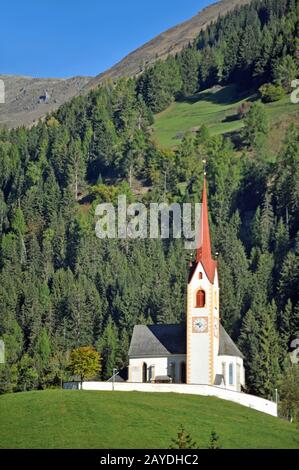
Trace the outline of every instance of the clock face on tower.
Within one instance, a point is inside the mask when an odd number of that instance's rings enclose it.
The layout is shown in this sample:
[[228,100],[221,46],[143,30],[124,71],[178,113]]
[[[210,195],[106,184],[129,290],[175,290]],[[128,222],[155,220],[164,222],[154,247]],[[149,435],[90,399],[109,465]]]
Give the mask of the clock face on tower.
[[204,333],[208,332],[208,317],[193,317],[192,320],[192,332],[195,333]]

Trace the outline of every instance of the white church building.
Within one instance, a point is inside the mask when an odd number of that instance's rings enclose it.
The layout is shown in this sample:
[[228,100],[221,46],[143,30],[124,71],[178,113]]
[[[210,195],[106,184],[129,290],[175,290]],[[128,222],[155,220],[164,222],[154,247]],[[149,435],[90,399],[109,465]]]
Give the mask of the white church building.
[[135,325],[128,354],[129,356],[128,382],[135,383],[181,383],[203,385],[213,385],[233,391],[240,391],[245,385],[245,373],[243,363],[243,355],[220,323],[219,298],[219,284],[217,263],[212,257],[208,213],[206,179],[204,179],[202,199],[202,208],[197,249],[195,259],[190,265],[190,269],[187,289],[186,320],[184,324],[162,325]]

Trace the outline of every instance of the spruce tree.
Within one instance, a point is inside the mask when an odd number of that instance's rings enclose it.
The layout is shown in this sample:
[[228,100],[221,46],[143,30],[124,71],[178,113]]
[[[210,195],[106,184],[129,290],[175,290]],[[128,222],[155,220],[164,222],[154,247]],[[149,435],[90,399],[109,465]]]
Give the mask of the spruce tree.
[[116,329],[115,324],[110,315],[104,329],[97,342],[97,349],[100,353],[103,361],[102,372],[104,381],[112,377],[114,368],[118,367],[117,358],[119,345],[118,344],[118,338]]
[[254,393],[256,389],[256,382],[258,371],[259,338],[258,335],[259,329],[259,325],[257,320],[253,312],[249,310],[244,317],[242,323],[240,334],[238,341],[239,346],[245,357],[244,364],[246,372],[246,387],[250,393]]
[[275,388],[277,387],[280,372],[279,361],[279,339],[275,325],[277,314],[276,304],[273,301],[272,304],[268,304],[267,308],[259,310],[258,315],[259,328],[258,337],[259,349],[258,347],[257,369],[257,373],[255,383],[255,389],[257,394],[273,400]]
[[179,430],[177,434],[177,438],[176,439],[172,439],[172,444],[170,448],[173,449],[196,449],[197,445],[195,441],[194,441],[189,433],[187,433],[183,425],[181,425]]

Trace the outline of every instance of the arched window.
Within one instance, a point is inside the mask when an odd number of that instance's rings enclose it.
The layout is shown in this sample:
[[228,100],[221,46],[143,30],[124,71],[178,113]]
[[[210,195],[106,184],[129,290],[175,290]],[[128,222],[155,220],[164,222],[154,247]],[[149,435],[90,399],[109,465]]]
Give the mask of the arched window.
[[197,308],[201,308],[205,307],[205,292],[202,290],[198,290],[196,294],[196,306]]
[[182,383],[186,383],[186,364],[185,362],[181,362],[180,367],[180,382]]
[[203,277],[203,276],[202,272],[199,272],[199,279],[202,279]]
[[145,363],[143,363],[142,370],[142,380],[144,383],[147,382],[147,364]]
[[230,363],[229,366],[229,385],[233,385],[234,383],[233,372],[234,374],[233,367],[233,363]]
[[222,364],[222,373],[224,384],[225,386],[226,384],[226,364],[224,361]]

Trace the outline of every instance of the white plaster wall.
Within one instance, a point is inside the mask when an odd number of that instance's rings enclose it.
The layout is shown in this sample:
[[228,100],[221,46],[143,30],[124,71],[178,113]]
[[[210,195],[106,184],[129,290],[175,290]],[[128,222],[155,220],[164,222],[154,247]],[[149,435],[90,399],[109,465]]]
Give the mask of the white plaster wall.
[[[189,358],[189,384],[204,383],[210,383],[209,370],[209,346],[210,348],[209,332],[205,333],[192,333],[192,318],[197,316],[202,317],[207,317],[209,322],[209,330],[211,326],[209,311],[210,305],[210,293],[211,285],[200,262],[199,262],[196,268],[191,281],[188,286],[189,309],[187,313],[189,317],[187,336],[187,348],[189,338],[189,353],[191,357],[191,362]],[[206,294],[206,303],[204,308],[196,308],[196,292],[200,289],[204,290]],[[203,277],[199,280],[199,272],[202,272]]]
[[145,358],[130,358],[129,365],[129,380],[132,382],[143,382],[142,369],[143,371],[143,364],[146,363],[147,365],[148,373],[150,367],[153,366],[155,367],[155,376],[160,375],[167,375],[167,357],[157,357],[153,358],[147,357]]
[[186,362],[186,355],[171,355],[163,357],[155,357],[129,358],[129,381],[132,382],[139,383],[143,382],[143,376],[142,372],[143,368],[143,364],[146,363],[148,371],[147,380],[151,379],[150,378],[149,370],[151,366],[154,366],[154,376],[163,376],[170,375],[170,364],[173,363],[175,364],[175,381],[179,383],[180,377],[180,366],[182,362]]
[[[219,347],[220,335],[219,304],[219,293],[220,289],[219,288],[218,273],[216,268],[215,275],[215,276],[213,288],[213,295],[214,299],[213,301],[214,305],[213,314],[215,320],[217,320],[218,333],[216,337],[213,330],[213,343],[214,365],[214,379],[215,377],[218,364],[218,359]],[[214,323],[213,325],[212,324],[214,330]]]
[[[125,382],[117,383],[117,381],[114,385],[114,391],[129,391],[152,392],[164,392],[168,393],[172,392],[177,393],[207,396],[214,396],[226,400],[234,402],[239,404],[276,417],[277,415],[277,404],[271,401],[255,396],[230,390],[219,387],[206,385],[169,384],[134,383]],[[110,382],[83,382],[83,390],[111,391],[113,384]]]
[[[222,363],[225,363],[225,388],[231,390],[238,391],[237,376],[237,365],[241,366],[240,367],[240,385],[245,386],[245,373],[243,363],[243,359],[239,357],[222,355],[223,356],[218,356],[217,361],[217,369],[216,369],[218,374],[222,374]],[[229,364],[233,363],[233,385],[229,385]]]

